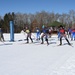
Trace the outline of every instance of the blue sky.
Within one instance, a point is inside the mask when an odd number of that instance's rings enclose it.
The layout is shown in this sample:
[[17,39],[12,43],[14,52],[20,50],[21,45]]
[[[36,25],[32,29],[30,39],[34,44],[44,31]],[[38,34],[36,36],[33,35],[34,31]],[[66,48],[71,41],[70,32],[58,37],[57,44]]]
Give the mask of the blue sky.
[[60,14],[64,13],[68,13],[70,9],[71,11],[72,9],[75,10],[75,0],[0,0],[0,16],[4,16],[5,14],[11,12],[9,13],[13,12],[18,13],[16,12],[27,13],[34,13],[44,11],[42,10],[49,12],[60,13]]

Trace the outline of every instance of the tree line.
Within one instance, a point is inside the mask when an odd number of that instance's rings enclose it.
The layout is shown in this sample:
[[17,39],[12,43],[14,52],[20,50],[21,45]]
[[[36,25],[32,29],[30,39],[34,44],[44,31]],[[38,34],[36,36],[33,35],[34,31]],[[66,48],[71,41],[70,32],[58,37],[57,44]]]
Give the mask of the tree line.
[[21,13],[16,13],[14,12],[10,13],[10,12],[5,14],[2,18],[2,16],[0,16],[0,26],[3,30],[3,32],[8,33],[10,32],[9,21],[12,21],[10,20],[14,21],[14,31],[15,33],[19,32],[27,26],[34,32],[37,26],[38,27],[41,29],[42,27],[42,25],[48,26],[52,26],[52,23],[56,21],[61,23],[65,25],[67,27],[71,27],[75,22],[75,11],[73,10],[71,10],[67,13],[63,13],[61,14],[52,12],[40,11],[42,12],[37,12],[34,14],[28,13],[30,14],[24,13],[25,14]]

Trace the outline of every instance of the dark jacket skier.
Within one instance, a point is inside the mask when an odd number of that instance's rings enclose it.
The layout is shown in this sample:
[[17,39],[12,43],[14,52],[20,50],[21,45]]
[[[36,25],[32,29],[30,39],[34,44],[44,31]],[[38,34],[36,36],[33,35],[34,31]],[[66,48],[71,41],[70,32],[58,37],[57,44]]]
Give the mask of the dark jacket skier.
[[59,28],[60,36],[60,45],[62,45],[62,38],[64,37],[66,41],[67,41],[69,45],[71,45],[69,41],[66,36],[65,31],[65,30],[61,24],[60,26],[60,30]]

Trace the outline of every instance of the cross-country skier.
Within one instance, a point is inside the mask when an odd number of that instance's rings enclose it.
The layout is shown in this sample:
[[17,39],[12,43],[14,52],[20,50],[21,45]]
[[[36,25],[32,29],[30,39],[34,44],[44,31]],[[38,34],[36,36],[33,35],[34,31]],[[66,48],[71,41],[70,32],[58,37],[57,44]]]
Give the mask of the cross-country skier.
[[73,28],[72,31],[71,36],[71,40],[73,40],[74,39],[75,41],[75,28]]
[[40,30],[37,26],[36,29],[36,37],[37,39],[35,40],[40,40]]
[[46,27],[42,29],[42,33],[41,38],[42,41],[41,44],[45,43],[44,42],[44,37],[45,35],[45,40],[47,43],[47,45],[49,45],[48,38],[49,32],[48,27],[47,29]]
[[1,27],[0,29],[0,41],[4,41],[4,38],[3,33]]
[[68,30],[68,39],[70,37],[71,38],[72,29],[70,27]]
[[65,35],[65,30],[61,24],[60,26],[60,30],[59,28],[60,36],[60,44],[58,45],[62,45],[62,38],[64,37],[68,43],[70,45],[71,45],[68,39],[67,38],[66,33]]
[[49,38],[51,38],[52,32],[53,28],[52,30],[52,27],[49,27]]
[[59,29],[57,29],[58,41],[60,38],[60,34]]
[[26,27],[25,31],[27,34],[27,38],[26,36],[27,42],[28,44],[29,42],[29,37],[32,43],[33,41],[33,39],[31,37],[31,30],[27,27]]

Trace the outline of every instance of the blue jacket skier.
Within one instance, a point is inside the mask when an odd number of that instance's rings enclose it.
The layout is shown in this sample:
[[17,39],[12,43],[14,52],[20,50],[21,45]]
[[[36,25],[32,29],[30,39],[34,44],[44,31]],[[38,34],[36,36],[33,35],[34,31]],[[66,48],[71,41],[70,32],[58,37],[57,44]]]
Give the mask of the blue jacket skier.
[[40,40],[40,29],[38,28],[36,28],[36,37],[37,39],[35,40]]
[[45,43],[44,42],[44,39],[43,41],[45,35],[45,40],[47,43],[47,45],[49,45],[48,38],[49,32],[48,27],[47,29],[46,27],[42,29],[42,33],[41,40],[42,40],[41,44]]
[[70,37],[71,38],[72,29],[70,27],[68,30],[68,39]]
[[75,41],[75,28],[73,28],[72,31],[71,36],[71,40],[73,40],[73,37]]

